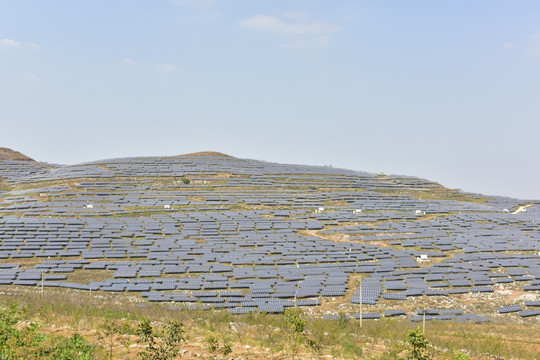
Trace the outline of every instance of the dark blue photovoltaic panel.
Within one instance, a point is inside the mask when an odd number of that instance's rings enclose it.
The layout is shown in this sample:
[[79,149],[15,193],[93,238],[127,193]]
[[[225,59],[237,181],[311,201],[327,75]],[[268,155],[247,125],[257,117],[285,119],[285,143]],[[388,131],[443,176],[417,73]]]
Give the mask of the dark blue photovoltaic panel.
[[[525,202],[496,196],[483,201],[425,200],[398,193],[428,190],[439,185],[423,179],[394,175],[382,177],[372,174],[325,167],[279,164],[232,158],[187,156],[114,159],[70,166],[0,160],[0,177],[20,190],[30,183],[32,190],[1,191],[0,228],[0,284],[52,287],[91,291],[133,292],[149,301],[191,303],[191,308],[213,309],[230,308],[231,313],[258,311],[280,313],[288,306],[318,306],[323,297],[343,297],[351,291],[351,304],[378,305],[381,300],[417,301],[419,296],[448,296],[451,301],[459,301],[457,294],[491,292],[501,284],[511,283],[513,287],[531,292],[540,291],[540,260],[537,255],[540,244],[540,212],[537,201],[523,213],[511,214]],[[433,319],[483,322],[489,320],[482,316],[441,311]],[[94,271],[100,280],[81,285],[70,280],[78,277],[91,278]],[[190,177],[190,185],[181,181],[181,177]],[[527,301],[524,306],[537,306]]]

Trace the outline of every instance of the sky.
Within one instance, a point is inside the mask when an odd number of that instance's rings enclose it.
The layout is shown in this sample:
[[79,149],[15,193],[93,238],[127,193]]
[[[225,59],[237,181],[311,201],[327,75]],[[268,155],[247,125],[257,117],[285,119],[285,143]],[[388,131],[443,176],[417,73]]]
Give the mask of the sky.
[[0,146],[15,149],[37,160],[57,164],[73,164],[104,159],[137,156],[167,156],[207,150],[220,151],[237,157],[284,163],[323,165],[378,173],[410,175],[429,179],[465,191],[540,200],[540,1],[462,0],[445,1],[245,0],[118,0],[112,1],[0,0]]

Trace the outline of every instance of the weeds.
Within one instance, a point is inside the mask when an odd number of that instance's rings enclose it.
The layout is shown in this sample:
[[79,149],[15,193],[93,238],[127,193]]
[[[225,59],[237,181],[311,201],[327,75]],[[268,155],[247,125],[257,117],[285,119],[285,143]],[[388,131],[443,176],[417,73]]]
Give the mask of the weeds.
[[[52,358],[52,345],[66,346],[68,340],[77,333],[85,338],[92,346],[92,357],[98,359],[110,359],[112,347],[112,358],[126,357],[142,349],[129,348],[125,344],[141,343],[146,351],[148,342],[143,342],[139,327],[141,317],[147,317],[154,337],[154,348],[163,347],[167,321],[181,322],[189,332],[189,338],[198,339],[189,346],[198,348],[200,352],[210,354],[205,338],[214,334],[218,343],[215,355],[222,356],[228,345],[243,357],[241,348],[246,344],[252,347],[254,354],[266,353],[270,357],[284,357],[278,353],[286,350],[288,359],[294,353],[295,358],[317,358],[332,354],[340,358],[393,359],[403,355],[410,344],[403,342],[405,334],[413,328],[409,321],[397,319],[383,319],[364,322],[361,330],[356,320],[327,320],[319,318],[306,319],[298,317],[306,323],[295,343],[291,343],[292,326],[283,315],[260,314],[232,315],[226,310],[218,311],[184,310],[178,306],[172,309],[162,304],[149,304],[142,307],[124,294],[108,294],[98,293],[83,297],[71,295],[73,291],[46,289],[44,297],[35,296],[31,289],[10,287],[10,291],[2,296],[2,303],[14,305],[3,308],[0,315],[0,344],[9,345],[14,344],[13,330],[19,332],[20,343],[24,343],[29,354],[26,358]],[[523,359],[540,359],[540,344],[534,325],[504,324],[495,323],[483,324],[440,322],[434,321],[429,323],[429,342],[442,352],[431,355],[436,359],[450,360],[459,351],[474,359],[491,357]],[[79,320],[78,327],[73,327],[73,316]],[[63,336],[57,336],[59,328],[63,329]],[[6,360],[18,358],[5,356]]]
[[207,346],[207,347],[210,353],[214,356],[215,356],[219,353],[223,355],[224,356],[226,356],[232,353],[232,345],[228,340],[224,339],[220,342],[218,337],[214,335],[210,335],[206,338]]
[[0,358],[5,360],[26,359],[54,359],[65,360],[69,359],[78,360],[87,360],[92,358],[94,347],[83,337],[76,332],[72,337],[68,338],[61,336],[51,336],[42,330],[43,327],[41,323],[31,321],[27,321],[27,312],[25,308],[15,305],[9,308],[0,310]]

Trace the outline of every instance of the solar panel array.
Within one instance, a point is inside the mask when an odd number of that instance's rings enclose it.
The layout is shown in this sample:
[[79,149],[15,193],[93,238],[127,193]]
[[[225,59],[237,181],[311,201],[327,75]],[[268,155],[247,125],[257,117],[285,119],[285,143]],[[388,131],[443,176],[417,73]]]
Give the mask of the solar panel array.
[[[0,285],[42,286],[92,291],[133,292],[150,302],[185,303],[189,308],[210,309],[228,309],[233,315],[254,312],[280,313],[290,306],[318,306],[328,298],[340,298],[352,292],[351,304],[365,304],[370,310],[362,314],[363,319],[405,315],[398,307],[419,296],[454,298],[464,294],[493,293],[498,286],[513,286],[537,297],[540,290],[540,203],[500,197],[485,198],[476,194],[452,193],[457,200],[466,196],[472,201],[444,200],[423,200],[413,195],[441,187],[423,179],[393,175],[385,176],[328,167],[279,164],[231,158],[189,156],[185,157],[115,159],[71,166],[0,160],[0,177],[10,189],[0,190]],[[429,315],[432,319],[486,321],[484,316],[442,312]],[[500,314],[515,312],[524,317],[536,316],[535,311],[514,305],[499,307]],[[81,283],[72,280],[72,274],[99,272],[103,280]],[[362,274],[362,284],[350,281],[353,274]],[[533,205],[517,213],[512,212],[527,203]],[[373,312],[380,303],[391,308]],[[410,314],[413,321],[421,315]]]

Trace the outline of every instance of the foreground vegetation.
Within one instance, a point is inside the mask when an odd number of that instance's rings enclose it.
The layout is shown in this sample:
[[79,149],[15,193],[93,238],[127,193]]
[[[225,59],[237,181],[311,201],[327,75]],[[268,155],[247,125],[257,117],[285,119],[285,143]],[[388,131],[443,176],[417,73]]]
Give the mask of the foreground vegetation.
[[428,322],[424,333],[418,326],[405,320],[387,319],[360,322],[341,316],[339,320],[309,319],[298,309],[288,309],[285,315],[250,314],[233,316],[227,311],[195,311],[173,306],[139,303],[133,298],[123,295],[96,293],[85,296],[78,291],[46,290],[43,295],[33,289],[0,287],[0,334],[0,359],[172,359],[176,358],[255,359],[267,358],[274,359],[415,359],[540,359],[540,341],[537,327],[531,325]]

